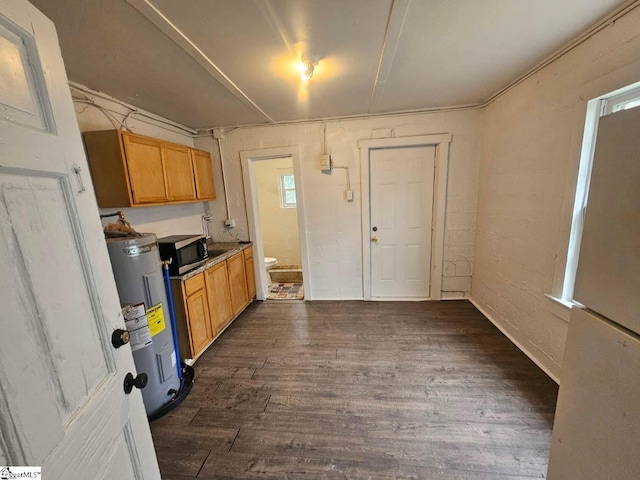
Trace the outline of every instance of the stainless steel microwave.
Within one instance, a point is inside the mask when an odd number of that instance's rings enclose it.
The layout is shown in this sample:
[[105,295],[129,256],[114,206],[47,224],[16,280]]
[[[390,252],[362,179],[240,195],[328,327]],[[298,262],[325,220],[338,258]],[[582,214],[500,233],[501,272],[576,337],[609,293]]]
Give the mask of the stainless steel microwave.
[[205,262],[208,258],[208,250],[206,237],[202,235],[174,235],[158,239],[158,243],[160,256],[163,261],[170,260],[169,269],[170,274],[174,276],[183,274]]

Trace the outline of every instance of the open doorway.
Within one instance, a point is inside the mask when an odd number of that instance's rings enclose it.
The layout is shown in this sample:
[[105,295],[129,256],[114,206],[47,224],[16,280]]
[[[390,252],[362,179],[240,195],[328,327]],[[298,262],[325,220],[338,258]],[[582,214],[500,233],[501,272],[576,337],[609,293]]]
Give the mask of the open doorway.
[[302,300],[309,297],[308,268],[302,187],[297,147],[277,148],[241,152],[250,235],[254,245],[257,275],[257,298],[261,300]]
[[292,157],[277,157],[275,158],[264,158],[254,164],[258,202],[258,206],[264,251],[264,257],[268,283],[268,299],[303,300],[304,294],[297,211],[296,185]]

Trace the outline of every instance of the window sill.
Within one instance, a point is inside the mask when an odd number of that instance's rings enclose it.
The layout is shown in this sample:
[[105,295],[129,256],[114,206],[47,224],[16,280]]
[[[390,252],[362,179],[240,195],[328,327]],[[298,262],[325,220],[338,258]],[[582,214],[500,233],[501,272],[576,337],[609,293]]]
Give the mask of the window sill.
[[567,323],[569,323],[570,313],[572,308],[574,304],[565,300],[556,297],[549,294],[545,294],[545,297],[549,300],[549,304],[551,312],[556,316]]

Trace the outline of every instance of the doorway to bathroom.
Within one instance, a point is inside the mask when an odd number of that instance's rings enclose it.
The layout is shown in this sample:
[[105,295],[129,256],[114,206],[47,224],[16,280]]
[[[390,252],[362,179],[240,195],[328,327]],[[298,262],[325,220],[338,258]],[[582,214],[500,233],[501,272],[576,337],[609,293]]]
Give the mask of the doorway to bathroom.
[[259,213],[266,266],[269,283],[269,299],[279,299],[300,300],[304,298],[304,292],[297,212],[296,185],[291,157],[264,159],[254,164],[258,201]]
[[305,228],[304,218],[303,191],[297,147],[285,147],[281,148],[246,151],[241,152],[249,228],[256,255],[257,298],[261,300],[298,300],[309,299],[308,268]]

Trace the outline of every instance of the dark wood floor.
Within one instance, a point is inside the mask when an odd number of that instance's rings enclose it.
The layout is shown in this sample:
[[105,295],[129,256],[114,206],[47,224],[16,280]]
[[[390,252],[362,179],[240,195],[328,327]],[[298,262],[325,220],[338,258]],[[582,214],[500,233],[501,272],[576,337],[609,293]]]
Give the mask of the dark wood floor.
[[303,479],[324,478],[412,478],[471,480],[545,478],[557,386],[529,360],[468,302],[296,302],[275,300],[251,305],[196,363],[196,382],[189,397],[175,411],[152,424],[152,433],[164,480],[253,478]]

